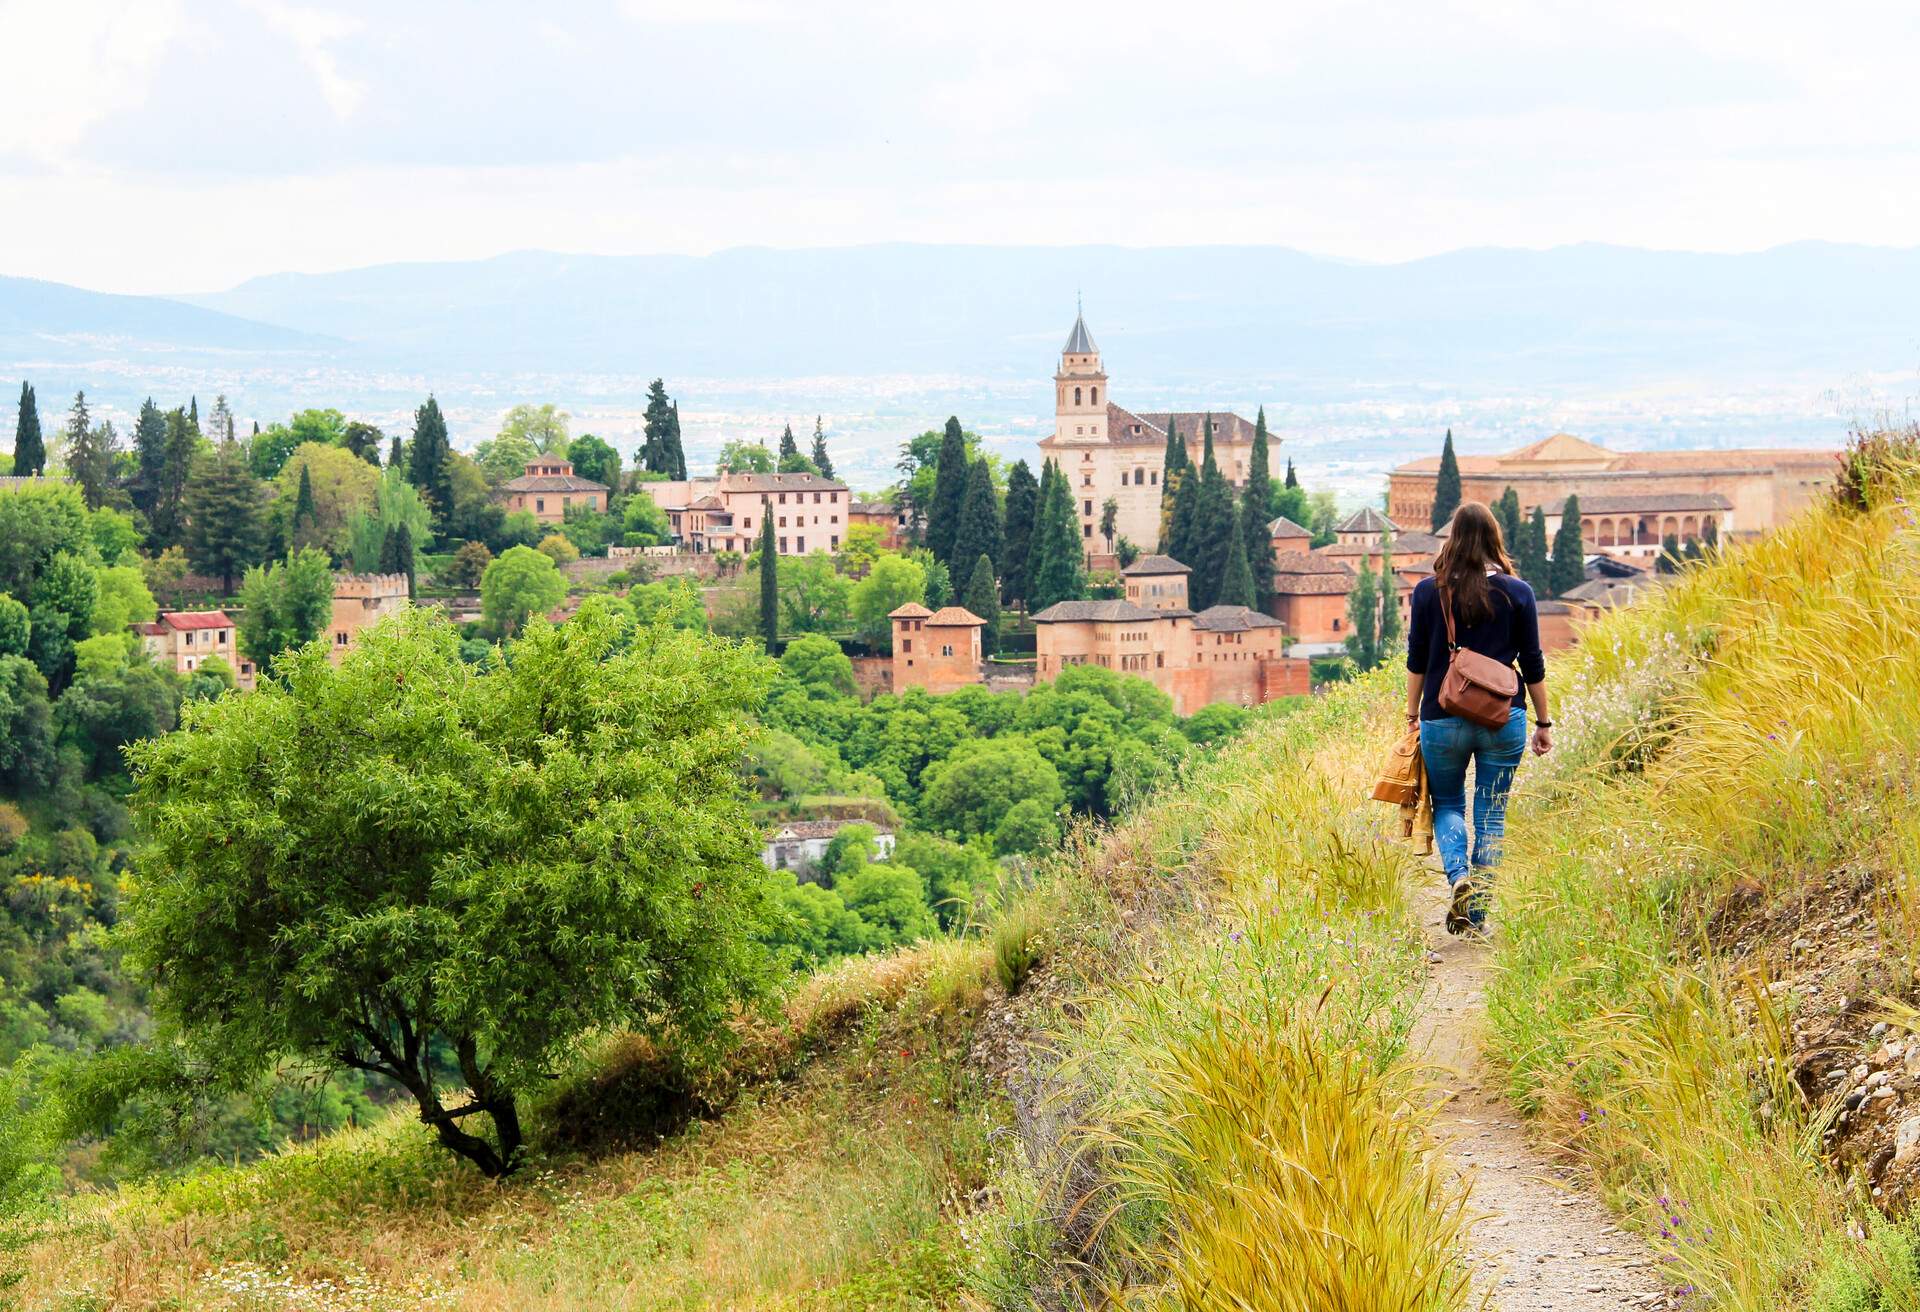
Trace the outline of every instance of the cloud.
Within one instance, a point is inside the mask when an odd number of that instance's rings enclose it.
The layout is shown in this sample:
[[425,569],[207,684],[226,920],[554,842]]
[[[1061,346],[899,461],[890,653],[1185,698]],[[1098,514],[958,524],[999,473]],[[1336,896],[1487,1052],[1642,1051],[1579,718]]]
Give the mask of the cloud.
[[58,167],[98,123],[119,111],[135,108],[147,99],[156,67],[183,16],[177,0],[64,0],[56,5],[37,0],[0,0],[0,31],[7,33],[11,55],[6,76],[0,78],[0,160],[12,158]]

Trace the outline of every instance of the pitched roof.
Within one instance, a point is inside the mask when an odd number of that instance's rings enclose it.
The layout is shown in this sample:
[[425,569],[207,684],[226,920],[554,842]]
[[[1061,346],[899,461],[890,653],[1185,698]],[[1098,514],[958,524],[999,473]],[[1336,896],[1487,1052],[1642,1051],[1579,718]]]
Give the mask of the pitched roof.
[[726,492],[769,493],[800,491],[847,491],[847,485],[837,480],[810,473],[762,473],[740,472],[721,475],[721,490]]
[[855,500],[849,504],[849,514],[859,514],[892,516],[898,512],[894,503],[882,500]]
[[868,824],[880,835],[890,834],[890,830],[881,826],[874,826],[867,820],[800,820],[786,822],[778,826],[771,836],[771,841],[832,838],[850,824]]
[[1503,456],[1505,461],[1535,463],[1610,462],[1616,458],[1616,454],[1592,442],[1561,431]]
[[1400,531],[1398,526],[1372,507],[1367,505],[1336,526],[1336,533],[1364,533],[1377,534]]
[[919,603],[909,602],[888,613],[888,619],[912,619],[919,618],[923,619],[934,614],[932,610]]
[[1345,595],[1351,591],[1355,581],[1353,574],[1344,572],[1335,573],[1276,574],[1273,586],[1274,595]]
[[1098,349],[1085,325],[1083,315],[1077,312],[1076,320],[1066,344],[1062,349],[1062,354],[1095,354]]
[[1128,622],[1153,621],[1169,618],[1171,613],[1150,610],[1121,599],[1073,600],[1059,602],[1032,616],[1034,623],[1071,622]]
[[523,475],[501,483],[499,490],[503,492],[573,492],[608,491],[607,485],[571,474],[559,475]]
[[939,627],[984,626],[985,620],[963,607],[957,606],[946,606],[926,617],[925,623],[929,627]]
[[1279,620],[1249,607],[1234,605],[1216,605],[1200,612],[1194,619],[1194,629],[1215,632],[1240,632],[1254,629],[1283,627]]
[[1151,554],[1139,557],[1133,564],[1121,569],[1122,576],[1155,576],[1192,573],[1190,567],[1168,556],[1157,554]]
[[160,622],[170,628],[177,630],[203,630],[234,627],[235,621],[223,611],[204,612],[166,612],[161,615]]
[[1277,551],[1275,555],[1275,573],[1294,574],[1337,574],[1352,575],[1352,569],[1341,561],[1319,552],[1311,553],[1292,551]]
[[1313,535],[1311,531],[1286,517],[1282,516],[1275,519],[1268,527],[1270,537],[1276,539],[1306,538],[1310,539]]
[[[1164,447],[1168,423],[1172,422],[1183,439],[1196,443],[1201,440],[1208,412],[1134,412],[1110,402],[1108,406],[1108,442],[1114,445],[1152,445]],[[1251,444],[1256,429],[1252,422],[1229,412],[1211,412],[1217,444]]]

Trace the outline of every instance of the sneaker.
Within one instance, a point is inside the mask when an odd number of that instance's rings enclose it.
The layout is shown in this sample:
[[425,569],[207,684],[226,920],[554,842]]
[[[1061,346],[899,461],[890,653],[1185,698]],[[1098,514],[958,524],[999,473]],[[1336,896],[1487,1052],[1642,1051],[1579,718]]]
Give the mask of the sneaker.
[[1463,875],[1452,883],[1452,895],[1445,919],[1445,927],[1450,934],[1459,935],[1479,931],[1473,920],[1473,906],[1482,891],[1481,882],[1469,875]]

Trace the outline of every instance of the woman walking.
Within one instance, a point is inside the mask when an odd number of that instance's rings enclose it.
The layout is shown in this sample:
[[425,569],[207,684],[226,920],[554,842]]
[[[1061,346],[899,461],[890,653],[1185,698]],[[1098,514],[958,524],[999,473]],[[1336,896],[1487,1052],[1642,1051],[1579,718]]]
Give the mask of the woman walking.
[[[1514,575],[1497,520],[1485,504],[1462,502],[1452,518],[1448,537],[1435,559],[1433,576],[1420,582],[1412,592],[1407,665],[1407,720],[1419,724],[1421,749],[1433,804],[1435,841],[1453,894],[1446,922],[1449,932],[1485,931],[1488,872],[1499,863],[1508,792],[1528,743],[1526,701],[1530,696],[1536,716],[1531,744],[1536,755],[1551,750],[1551,726],[1535,599],[1531,586]],[[1442,709],[1438,697],[1456,646],[1519,671],[1506,724],[1494,729]],[[1470,762],[1474,771],[1473,841],[1470,855],[1465,805],[1466,774]]]

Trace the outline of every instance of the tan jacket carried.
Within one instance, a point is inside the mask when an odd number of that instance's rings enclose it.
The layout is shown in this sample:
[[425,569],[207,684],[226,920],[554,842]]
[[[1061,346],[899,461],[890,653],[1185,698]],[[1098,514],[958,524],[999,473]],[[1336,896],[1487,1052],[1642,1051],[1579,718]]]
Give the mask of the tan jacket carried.
[[1374,799],[1388,802],[1399,806],[1401,836],[1414,844],[1417,852],[1423,856],[1433,851],[1432,801],[1420,748],[1420,732],[1415,724],[1396,742],[1375,784],[1372,795]]

